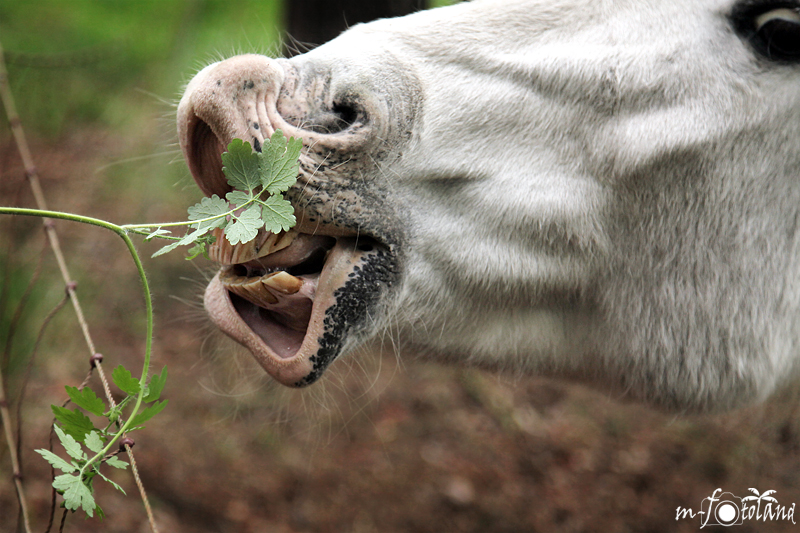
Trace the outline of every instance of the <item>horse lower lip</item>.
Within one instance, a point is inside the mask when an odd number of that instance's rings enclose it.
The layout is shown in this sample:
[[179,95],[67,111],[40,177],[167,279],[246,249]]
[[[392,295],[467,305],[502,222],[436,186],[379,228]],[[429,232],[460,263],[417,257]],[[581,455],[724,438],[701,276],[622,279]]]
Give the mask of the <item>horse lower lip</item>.
[[300,290],[290,295],[276,294],[277,302],[258,305],[236,295],[221,279],[226,270],[234,270],[241,267],[233,266],[222,269],[209,284],[204,297],[205,306],[213,322],[224,332],[249,349],[262,367],[275,379],[282,384],[295,387],[306,386],[318,380],[328,366],[342,351],[349,336],[360,330],[381,293],[393,283],[396,267],[391,252],[384,248],[374,250],[353,238],[339,238],[329,251],[321,271],[295,276],[304,283]]

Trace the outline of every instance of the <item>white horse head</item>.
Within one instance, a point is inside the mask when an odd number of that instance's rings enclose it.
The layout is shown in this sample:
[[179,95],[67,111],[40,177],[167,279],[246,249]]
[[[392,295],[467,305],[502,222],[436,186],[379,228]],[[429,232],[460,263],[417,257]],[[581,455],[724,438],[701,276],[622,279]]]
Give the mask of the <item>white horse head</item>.
[[723,409],[764,398],[793,371],[800,342],[800,234],[800,1],[746,0],[479,0],[357,26],[309,53],[286,60],[246,54],[208,66],[189,84],[178,111],[180,141],[195,179],[208,195],[230,190],[221,173],[220,153],[233,137],[261,146],[276,128],[304,141],[300,177],[290,193],[299,223],[289,234],[261,234],[257,248],[216,245],[212,254],[227,265],[207,289],[206,306],[217,325],[249,348],[268,372],[288,386],[313,383],[336,357],[363,346],[495,369],[578,379],[671,409]]

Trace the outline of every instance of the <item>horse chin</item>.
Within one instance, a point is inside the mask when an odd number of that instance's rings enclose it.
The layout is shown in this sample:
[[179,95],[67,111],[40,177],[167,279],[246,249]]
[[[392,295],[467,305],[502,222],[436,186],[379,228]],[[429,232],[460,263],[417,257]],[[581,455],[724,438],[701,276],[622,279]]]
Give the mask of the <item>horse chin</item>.
[[[314,383],[343,349],[347,341],[364,331],[369,311],[377,305],[385,288],[392,285],[395,275],[394,256],[388,248],[371,240],[341,237],[334,240],[332,246],[324,250],[324,257],[298,263],[269,266],[272,271],[262,274],[254,269],[253,261],[227,266],[220,270],[206,289],[204,301],[206,309],[213,322],[225,333],[249,349],[260,364],[275,380],[287,386],[299,387]],[[262,263],[271,264],[269,254]],[[327,241],[317,238],[318,243]]]

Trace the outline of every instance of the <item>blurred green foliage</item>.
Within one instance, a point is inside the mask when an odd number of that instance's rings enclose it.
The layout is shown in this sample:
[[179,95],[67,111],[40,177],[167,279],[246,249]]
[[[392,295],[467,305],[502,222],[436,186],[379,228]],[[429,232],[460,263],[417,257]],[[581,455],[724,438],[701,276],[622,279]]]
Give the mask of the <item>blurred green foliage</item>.
[[158,101],[177,102],[182,86],[196,70],[209,61],[242,50],[274,54],[278,51],[282,25],[282,2],[278,0],[238,0],[234,2],[217,0],[37,0],[25,2],[0,1],[0,41],[5,49],[13,92],[26,127],[33,135],[59,137],[68,129],[88,124],[123,128],[130,124],[130,119]]
[[[212,61],[245,51],[279,56],[284,31],[284,0],[0,0],[0,39],[5,53],[10,83],[27,136],[40,142],[33,159],[41,162],[46,146],[67,145],[75,150],[66,166],[73,174],[69,180],[80,185],[80,197],[47,190],[52,206],[65,211],[78,211],[122,223],[168,220],[181,216],[186,205],[195,202],[199,194],[175,144],[174,110],[184,86],[197,71]],[[7,337],[9,320],[27,278],[13,263],[0,267],[0,275],[11,289],[0,304],[0,343]],[[163,260],[152,274],[155,289],[178,276]],[[18,331],[16,345],[21,353],[28,353],[32,334]],[[0,119],[0,142],[11,142],[11,133],[4,119]],[[22,243],[39,226],[28,224],[17,228]],[[89,307],[95,289],[96,283],[81,284]],[[31,301],[32,315],[40,315],[38,293]],[[453,0],[431,0],[430,5],[445,5]],[[92,157],[99,159],[82,167],[79,161]],[[91,176],[75,171],[79,168],[91,169]],[[76,277],[96,275],[79,271]],[[0,167],[0,180],[6,170]],[[111,146],[105,139],[116,139]]]
[[[105,218],[121,224],[176,220],[200,195],[177,148],[174,113],[185,83],[207,63],[245,51],[279,56],[284,35],[284,0],[0,0],[0,38],[6,58],[10,83],[27,136],[34,144],[34,159],[41,170],[50,207]],[[136,339],[141,330],[140,315],[129,311],[141,303],[134,283],[124,291],[115,285],[111,260],[105,268],[90,258],[105,257],[120,244],[111,236],[96,245],[97,231],[68,227],[63,228],[79,235],[65,244],[87,316]],[[39,248],[40,222],[1,220],[0,235],[0,284],[0,355],[8,337],[12,317],[31,272],[31,262]],[[42,318],[64,294],[51,262],[45,260],[45,274],[30,299],[22,321],[16,325],[14,344],[8,363],[14,371],[28,356]],[[175,294],[175,280],[185,275],[186,263],[180,259],[147,263],[155,294]],[[15,161],[10,129],[4,117],[0,119],[0,143],[7,148],[6,159],[0,161],[0,184],[7,183],[6,196],[16,189],[8,185],[23,179],[22,170]],[[141,243],[144,256],[158,249],[152,243]],[[430,0],[430,6],[446,5],[456,0]],[[47,158],[59,161],[57,177]],[[87,266],[76,262],[82,253],[89,258]],[[1,198],[3,205],[15,202],[14,196]],[[69,327],[56,323],[54,332]],[[68,313],[63,323],[72,324]]]
[[441,7],[451,5],[463,0],[429,0],[428,4],[429,8]]
[[[116,128],[130,126],[132,120],[151,109],[177,102],[182,88],[195,72],[210,61],[243,51],[279,55],[284,25],[284,0],[36,0],[24,1],[2,0],[0,4],[0,40],[6,53],[11,83],[24,124],[31,134],[54,139],[84,124]],[[457,0],[429,0],[431,8],[451,4]]]

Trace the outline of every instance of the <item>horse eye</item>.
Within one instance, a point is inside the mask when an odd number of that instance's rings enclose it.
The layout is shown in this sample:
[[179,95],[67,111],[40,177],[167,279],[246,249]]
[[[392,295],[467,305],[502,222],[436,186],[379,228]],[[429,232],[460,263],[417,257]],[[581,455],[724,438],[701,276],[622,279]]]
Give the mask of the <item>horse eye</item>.
[[755,10],[749,9],[734,15],[740,33],[751,43],[755,50],[769,59],[779,61],[800,61],[800,8],[792,7],[777,7],[767,10]]

